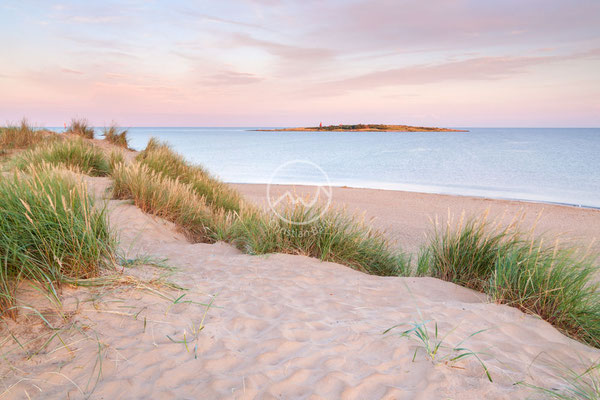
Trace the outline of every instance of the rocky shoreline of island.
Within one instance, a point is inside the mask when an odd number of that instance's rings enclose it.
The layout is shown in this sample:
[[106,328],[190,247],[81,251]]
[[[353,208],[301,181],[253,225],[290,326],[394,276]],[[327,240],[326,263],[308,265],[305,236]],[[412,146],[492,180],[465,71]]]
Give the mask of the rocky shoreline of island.
[[266,132],[273,131],[302,131],[311,132],[315,131],[336,132],[469,132],[467,130],[432,127],[424,127],[404,125],[369,124],[360,124],[348,125],[341,124],[335,125],[309,127],[283,128],[265,129],[254,129],[250,131],[262,131]]

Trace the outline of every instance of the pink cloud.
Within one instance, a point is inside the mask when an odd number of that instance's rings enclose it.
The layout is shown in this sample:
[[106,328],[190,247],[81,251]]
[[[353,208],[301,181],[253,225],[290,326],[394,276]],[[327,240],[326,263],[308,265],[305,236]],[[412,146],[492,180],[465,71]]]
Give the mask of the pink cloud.
[[384,86],[428,84],[452,80],[470,81],[475,80],[494,80],[506,78],[512,75],[525,72],[528,67],[544,64],[586,58],[600,58],[600,48],[584,52],[568,55],[561,55],[537,57],[481,57],[436,64],[426,64],[376,71],[350,78],[322,83],[309,90],[316,94],[327,95],[335,95],[346,91],[370,89]]
[[507,0],[499,2],[489,2],[477,0],[433,0],[425,2],[418,0],[360,0],[333,6],[324,3],[316,14],[308,6],[303,21],[313,18],[313,28],[308,37],[312,40],[321,40],[329,46],[335,45],[345,52],[350,52],[380,49],[393,46],[400,50],[413,49],[455,49],[480,46],[514,45],[516,41],[551,43],[559,41],[598,39],[598,21],[600,17],[600,2],[589,0],[567,2],[543,0]]
[[77,70],[66,68],[61,68],[61,72],[69,74],[81,75],[84,73],[82,72]]
[[254,74],[237,72],[233,71],[225,70],[213,75],[202,81],[205,85],[224,86],[241,85],[252,84],[260,82],[264,79]]
[[307,47],[296,45],[290,45],[262,39],[258,39],[246,34],[236,34],[231,37],[230,45],[234,47],[244,46],[249,47],[255,47],[263,50],[273,55],[285,60],[307,63],[317,61],[325,61],[329,60],[335,56],[335,51],[326,48],[316,47]]

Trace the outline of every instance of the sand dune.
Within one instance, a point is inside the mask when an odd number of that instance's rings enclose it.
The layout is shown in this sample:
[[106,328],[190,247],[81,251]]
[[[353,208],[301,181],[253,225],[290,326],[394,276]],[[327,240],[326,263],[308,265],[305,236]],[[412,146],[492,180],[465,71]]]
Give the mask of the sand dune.
[[[279,254],[261,257],[245,255],[227,244],[191,244],[168,223],[145,215],[128,202],[110,201],[110,222],[121,234],[121,247],[131,255],[140,252],[166,257],[177,270],[168,277],[163,269],[147,266],[124,270],[128,275],[177,283],[188,291],[169,290],[162,285],[152,286],[154,291],[120,286],[108,288],[67,288],[63,289],[65,320],[55,317],[49,322],[64,329],[59,332],[64,345],[56,339],[39,354],[27,358],[23,350],[3,330],[0,398],[86,398],[128,399],[133,398],[180,398],[377,399],[481,399],[527,398],[533,392],[513,383],[524,380],[550,387],[559,386],[543,360],[553,357],[574,366],[600,357],[600,352],[564,336],[546,322],[507,306],[491,304],[479,293],[432,278],[372,277],[343,266],[305,257]],[[449,332],[446,343],[453,345],[479,330],[487,329],[464,344],[481,355],[495,382],[489,383],[479,363],[473,357],[455,364],[433,363],[420,349],[412,362],[418,342],[381,332],[398,323],[419,321],[420,313],[432,329],[435,320],[442,335]],[[49,335],[38,319],[21,316],[18,324],[8,320],[9,327],[25,342],[35,340],[25,348],[39,348]],[[19,297],[43,310],[44,299],[33,290],[25,288]],[[92,178],[96,193],[102,193],[108,181]],[[206,313],[203,330],[195,332]],[[206,305],[213,298],[213,306],[206,312]]]

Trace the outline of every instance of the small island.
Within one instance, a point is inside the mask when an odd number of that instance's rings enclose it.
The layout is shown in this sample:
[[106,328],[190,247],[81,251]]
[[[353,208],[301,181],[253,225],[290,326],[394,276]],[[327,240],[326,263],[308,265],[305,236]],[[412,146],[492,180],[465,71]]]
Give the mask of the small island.
[[360,124],[348,125],[341,124],[337,125],[320,126],[312,127],[285,128],[273,129],[257,129],[252,131],[318,131],[341,132],[422,132],[469,132],[466,130],[461,130],[445,128],[429,127],[421,127],[405,125],[366,124]]

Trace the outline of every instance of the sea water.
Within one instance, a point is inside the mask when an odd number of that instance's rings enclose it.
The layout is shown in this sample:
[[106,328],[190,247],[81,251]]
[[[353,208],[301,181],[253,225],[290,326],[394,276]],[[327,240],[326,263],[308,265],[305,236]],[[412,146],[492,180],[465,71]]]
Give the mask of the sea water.
[[[216,176],[227,182],[244,183],[268,183],[279,166],[294,160],[303,160],[317,165],[327,176],[333,186],[342,186],[411,191],[563,203],[591,207],[600,207],[600,128],[466,128],[468,132],[260,132],[250,130],[255,128],[162,128],[137,127],[128,129],[132,147],[139,150],[144,148],[150,137],[156,137],[167,142],[191,162],[201,164]],[[278,173],[276,183],[303,184],[322,184],[321,174],[310,168],[287,168],[284,175]]]

